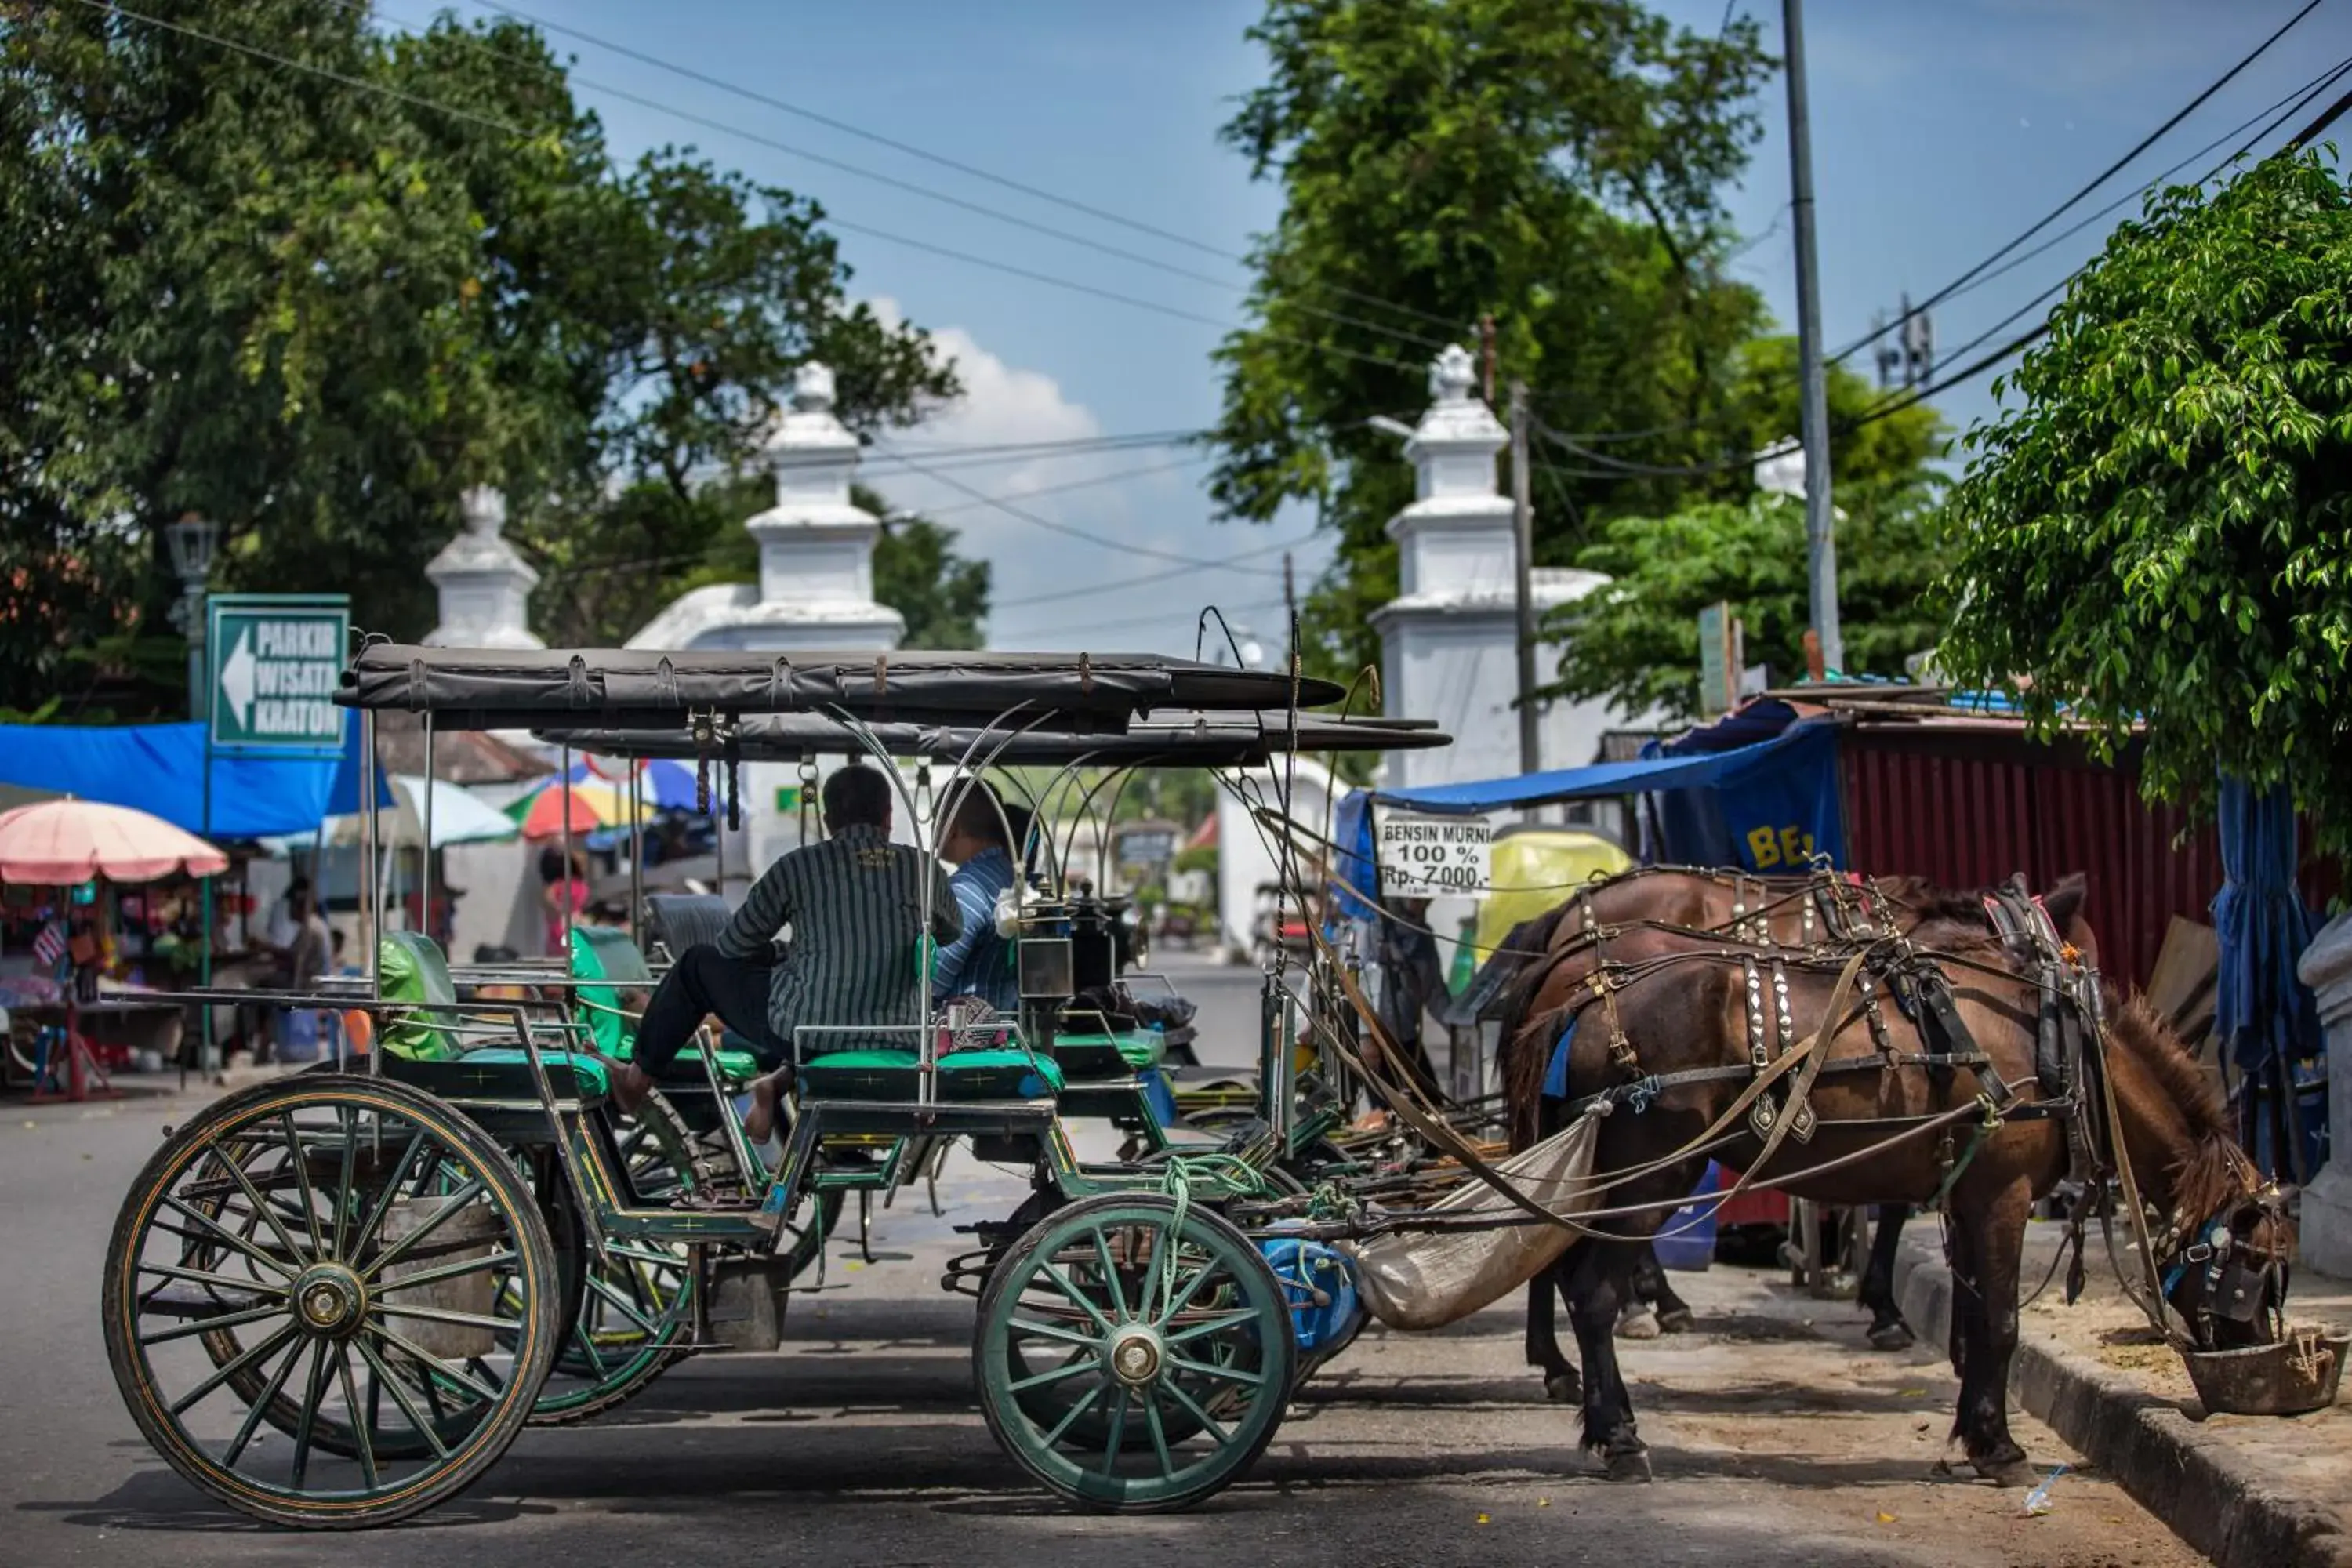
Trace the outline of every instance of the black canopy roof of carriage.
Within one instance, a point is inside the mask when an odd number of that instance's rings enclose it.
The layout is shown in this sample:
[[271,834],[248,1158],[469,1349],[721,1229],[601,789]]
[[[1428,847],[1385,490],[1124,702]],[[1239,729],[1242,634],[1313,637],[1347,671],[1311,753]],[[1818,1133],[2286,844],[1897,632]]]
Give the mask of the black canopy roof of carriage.
[[[1123,732],[1076,732],[1024,726],[1017,721],[992,729],[963,725],[881,724],[867,726],[876,742],[893,756],[1028,764],[1082,763],[1120,766],[1251,766],[1285,752],[1370,752],[1438,748],[1452,741],[1429,721],[1406,719],[1346,719],[1315,714],[1262,713],[1171,712],[1163,709],[1132,721]],[[681,729],[637,730],[540,727],[536,738],[595,755],[623,758],[727,757],[747,761],[793,761],[854,744],[840,725],[819,714],[762,714],[745,718],[712,743],[701,744]]]
[[[523,729],[574,724],[625,730],[682,728],[690,713],[808,714],[839,710],[868,721],[948,724],[1048,718],[1059,731],[1121,729],[1127,717],[1158,708],[1252,712],[1291,705],[1294,689],[1288,676],[1143,654],[975,652],[666,652],[648,650],[484,650],[377,644],[364,648],[344,674],[335,700],[348,707],[432,713],[441,726],[463,729]],[[1308,678],[1297,684],[1297,705],[1312,709],[1339,700],[1343,688]]]

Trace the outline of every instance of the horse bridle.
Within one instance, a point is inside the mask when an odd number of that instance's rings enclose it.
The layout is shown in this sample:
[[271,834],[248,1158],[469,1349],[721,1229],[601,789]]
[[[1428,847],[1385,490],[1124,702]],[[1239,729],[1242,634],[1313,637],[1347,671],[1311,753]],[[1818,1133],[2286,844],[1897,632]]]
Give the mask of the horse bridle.
[[[2016,877],[1984,900],[1988,918],[2005,946],[2034,962],[2041,999],[2036,1047],[2037,1070],[2054,1064],[2064,1076],[2066,1098],[2074,1102],[2068,1117],[2070,1150],[2086,1195],[2101,1191],[2116,1170],[2119,1131],[2107,1123],[2103,1100],[2083,1093],[2082,1068],[2105,1075],[2106,1026],[2097,973],[2060,932],[2042,903]],[[2145,1237],[2162,1301],[2168,1303],[2194,1268],[2202,1268],[2199,1302],[2193,1319],[2201,1344],[2216,1343],[2213,1319],[2250,1322],[2266,1301],[2284,1302],[2290,1272],[2284,1248],[2256,1247],[2239,1238],[2240,1220],[2286,1219],[2285,1201],[2274,1182],[2252,1183],[2248,1188],[2200,1218],[2173,1209],[2160,1229]],[[2078,1260],[2084,1210],[2079,1207],[2069,1222]],[[2251,1179],[2252,1168],[2238,1154],[2232,1166]],[[2095,1146],[2090,1122],[2099,1122]],[[2070,1279],[2069,1301],[2079,1287]]]

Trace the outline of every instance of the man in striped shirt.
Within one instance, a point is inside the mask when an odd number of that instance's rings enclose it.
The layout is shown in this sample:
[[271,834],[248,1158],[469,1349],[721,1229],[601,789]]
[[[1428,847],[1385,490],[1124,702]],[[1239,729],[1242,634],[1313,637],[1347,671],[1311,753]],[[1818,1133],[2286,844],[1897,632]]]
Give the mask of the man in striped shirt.
[[[787,852],[761,878],[716,942],[688,947],[656,990],[641,1018],[631,1062],[615,1067],[614,1100],[624,1112],[635,1109],[708,1016],[715,1015],[768,1061],[787,1067],[755,1082],[747,1129],[763,1141],[792,1061],[866,1043],[912,1048],[916,1042],[911,1027],[879,1034],[870,1042],[831,1032],[811,1035],[795,1048],[795,1029],[803,1026],[913,1026],[919,1021],[922,978],[918,949],[928,903],[929,933],[940,942],[953,941],[962,929],[958,906],[939,864],[919,849],[890,842],[892,787],[878,770],[856,763],[829,775],[821,791],[826,840]],[[789,955],[779,960],[773,940],[786,925],[792,930]]]

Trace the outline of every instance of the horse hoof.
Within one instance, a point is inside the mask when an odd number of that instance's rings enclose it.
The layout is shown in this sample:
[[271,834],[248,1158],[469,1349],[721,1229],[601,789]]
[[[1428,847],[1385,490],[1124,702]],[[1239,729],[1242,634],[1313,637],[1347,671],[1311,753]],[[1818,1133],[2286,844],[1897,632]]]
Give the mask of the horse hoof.
[[2022,1451],[2012,1445],[1979,1458],[1971,1456],[1969,1463],[1979,1477],[2003,1487],[2024,1485],[2036,1479],[2036,1473]]
[[1562,1373],[1550,1374],[1545,1378],[1545,1386],[1549,1399],[1555,1403],[1576,1405],[1582,1403],[1583,1391],[1580,1374],[1572,1370]]
[[1622,1316],[1615,1331],[1617,1337],[1635,1341],[1655,1340],[1661,1334],[1661,1322],[1655,1312],[1646,1306],[1628,1311]]
[[1653,1479],[1653,1469],[1646,1447],[1637,1447],[1627,1451],[1604,1455],[1605,1475],[1612,1482],[1647,1483]]
[[1898,1321],[1872,1328],[1868,1334],[1868,1342],[1873,1349],[1886,1352],[1898,1352],[1911,1349],[1916,1342],[1907,1324]]
[[1695,1326],[1695,1315],[1688,1307],[1680,1307],[1656,1314],[1656,1321],[1661,1331],[1667,1334],[1677,1334],[1690,1331]]

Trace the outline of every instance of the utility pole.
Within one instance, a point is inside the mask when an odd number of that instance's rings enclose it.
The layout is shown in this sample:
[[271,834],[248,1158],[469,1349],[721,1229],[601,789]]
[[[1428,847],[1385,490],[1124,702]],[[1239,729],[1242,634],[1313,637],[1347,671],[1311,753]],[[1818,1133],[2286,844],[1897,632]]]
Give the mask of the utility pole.
[[1480,331],[1483,374],[1484,400],[1491,410],[1496,398],[1496,337],[1494,318],[1490,312],[1481,316]]
[[1293,554],[1286,550],[1283,556],[1283,588],[1286,615],[1286,637],[1290,628],[1295,628],[1297,616],[1297,603],[1296,595]]
[[1509,405],[1514,516],[1517,718],[1521,773],[1532,773],[1540,768],[1538,713],[1532,696],[1536,684],[1536,644],[1531,581],[1532,537],[1528,396],[1525,382],[1516,379],[1511,383]]
[[1811,621],[1819,636],[1822,658],[1827,668],[1843,671],[1843,659],[1838,605],[1828,418],[1822,343],[1805,64],[1802,39],[1802,0],[1783,0],[1787,104],[1789,117],[1801,383],[1801,429],[1805,462]]

